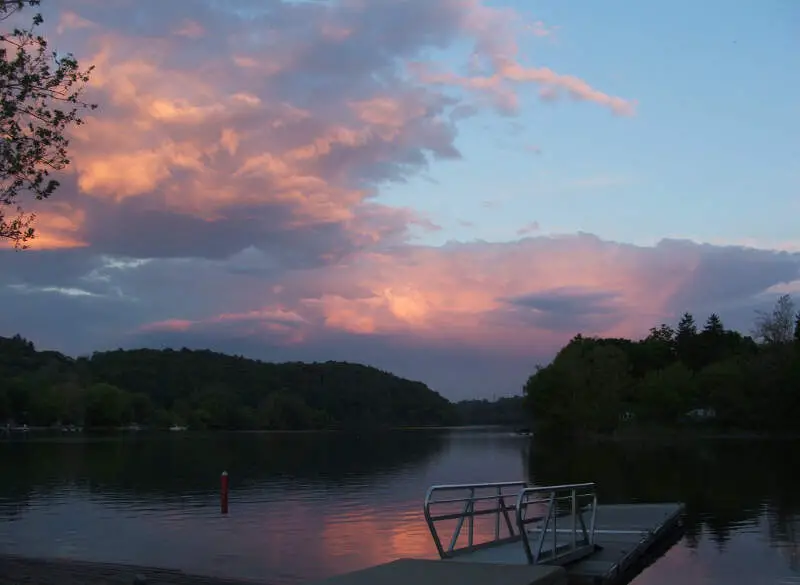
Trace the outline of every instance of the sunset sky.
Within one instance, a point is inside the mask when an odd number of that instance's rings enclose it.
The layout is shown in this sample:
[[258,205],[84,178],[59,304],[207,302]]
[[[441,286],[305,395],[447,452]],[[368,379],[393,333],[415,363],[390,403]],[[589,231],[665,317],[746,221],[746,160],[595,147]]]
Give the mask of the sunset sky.
[[768,307],[779,293],[800,291],[800,2],[519,0],[490,2],[475,0],[43,0],[44,26],[53,45],[96,67],[87,97],[100,105],[72,135],[71,164],[55,197],[37,207],[39,236],[28,252],[0,251],[0,335],[24,334],[39,346],[77,355],[120,347],[203,347],[270,360],[343,360],[367,363],[425,383],[451,399],[518,393],[528,374],[576,333],[641,337],[649,327],[692,310],[700,321],[716,310],[728,326],[748,331],[756,308]]

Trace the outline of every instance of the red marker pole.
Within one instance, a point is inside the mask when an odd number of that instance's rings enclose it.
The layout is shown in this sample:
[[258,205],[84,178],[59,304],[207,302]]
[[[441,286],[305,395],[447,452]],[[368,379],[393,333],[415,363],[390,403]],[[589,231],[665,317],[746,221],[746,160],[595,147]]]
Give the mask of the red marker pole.
[[228,504],[229,484],[229,480],[227,471],[223,471],[221,475],[221,514],[228,514]]

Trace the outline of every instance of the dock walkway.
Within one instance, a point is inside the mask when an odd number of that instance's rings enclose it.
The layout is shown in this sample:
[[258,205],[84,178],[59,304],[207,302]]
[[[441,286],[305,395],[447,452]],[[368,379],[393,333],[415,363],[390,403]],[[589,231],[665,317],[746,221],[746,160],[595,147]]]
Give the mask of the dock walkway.
[[[683,508],[681,504],[661,504],[598,505],[594,535],[595,552],[565,566],[571,583],[587,581],[605,583],[613,582],[618,576],[623,574],[643,556],[667,532],[677,527]],[[459,563],[482,563],[506,565],[528,565],[525,551],[518,540],[494,546],[482,548],[453,557],[452,561]],[[557,534],[559,545],[565,544],[570,533],[567,528]],[[533,536],[538,534],[534,531],[529,531]]]
[[557,566],[531,565],[504,565],[485,563],[463,563],[443,562],[439,560],[403,559],[397,561],[318,581],[313,585],[499,585],[567,585],[567,575],[565,569]]
[[[476,484],[432,486],[425,497],[424,514],[441,560],[435,561],[403,560],[321,581],[318,585],[438,585],[442,583],[517,585],[618,585],[629,581],[658,553],[662,553],[676,542],[681,529],[684,505],[677,503],[598,505],[594,483],[553,486],[530,486],[524,481]],[[479,527],[479,519],[489,520],[489,529]],[[439,528],[447,522],[451,528]]]
[[672,546],[680,535],[680,522],[684,509],[682,504],[672,503],[670,504],[642,504],[598,506],[595,542],[597,549],[595,553],[568,566],[567,571],[571,583],[612,583],[627,580],[644,567],[652,557],[655,550],[663,551],[663,544]]

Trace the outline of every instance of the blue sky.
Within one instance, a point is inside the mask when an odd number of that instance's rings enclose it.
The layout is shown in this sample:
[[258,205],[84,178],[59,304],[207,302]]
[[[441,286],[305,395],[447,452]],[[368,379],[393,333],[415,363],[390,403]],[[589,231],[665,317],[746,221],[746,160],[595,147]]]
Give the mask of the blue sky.
[[[771,246],[800,241],[796,220],[800,207],[800,4],[787,1],[749,2],[635,2],[613,0],[587,10],[585,2],[498,2],[494,5],[514,7],[532,21],[539,20],[557,28],[553,37],[538,38],[530,35],[521,42],[522,61],[578,76],[609,94],[638,101],[636,116],[626,119],[580,102],[542,103],[533,90],[523,92],[521,116],[506,120],[487,113],[462,124],[456,144],[465,159],[435,163],[425,176],[387,190],[384,200],[425,210],[444,230],[422,236],[429,243],[475,238],[498,242],[517,238],[517,230],[527,222],[538,222],[544,233],[588,232],[628,242],[653,243],[666,236],[714,242],[750,242]],[[481,203],[489,199],[498,203],[489,208]],[[459,220],[476,224],[470,228],[459,225]],[[540,155],[524,149],[538,146]]]

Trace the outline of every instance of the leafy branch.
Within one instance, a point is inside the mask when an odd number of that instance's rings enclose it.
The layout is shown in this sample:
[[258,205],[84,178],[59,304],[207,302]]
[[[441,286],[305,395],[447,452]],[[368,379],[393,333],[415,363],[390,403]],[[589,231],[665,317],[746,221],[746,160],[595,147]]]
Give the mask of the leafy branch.
[[[59,186],[59,182],[51,177],[51,172],[63,170],[69,163],[67,130],[83,123],[82,112],[98,107],[80,99],[94,67],[82,69],[73,54],[60,55],[49,49],[47,40],[35,31],[43,22],[43,17],[37,12],[28,28],[14,28],[9,32],[0,32],[0,239],[10,240],[18,248],[26,248],[35,234],[33,226],[35,215],[27,211],[20,199],[24,193],[40,201],[51,196]],[[25,7],[39,5],[40,0],[0,0],[0,23]],[[3,208],[10,208],[12,213],[4,212]]]

